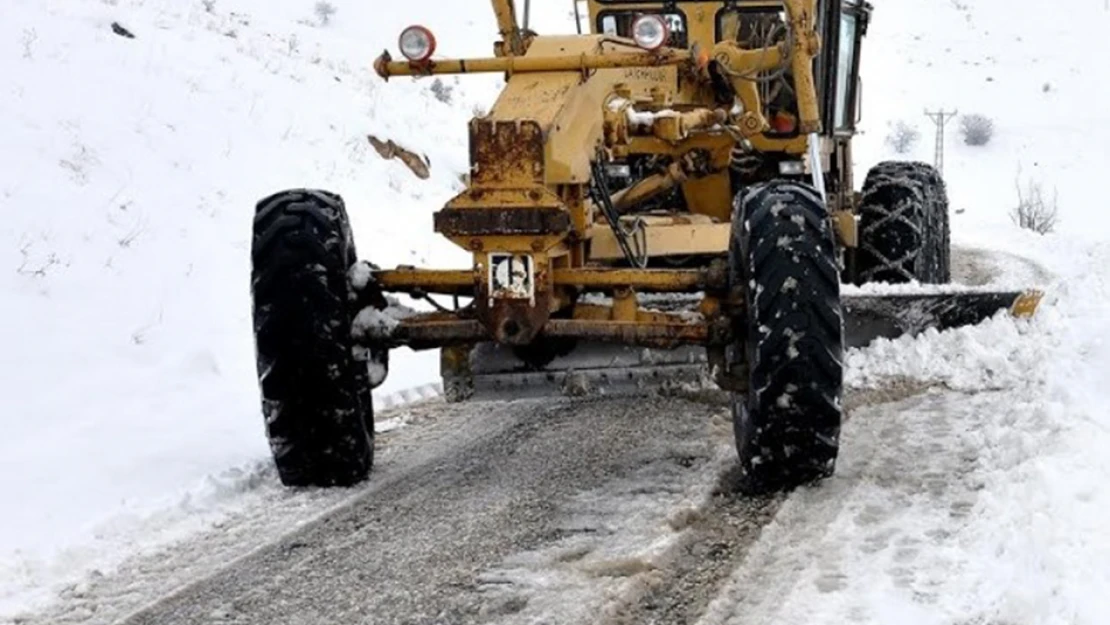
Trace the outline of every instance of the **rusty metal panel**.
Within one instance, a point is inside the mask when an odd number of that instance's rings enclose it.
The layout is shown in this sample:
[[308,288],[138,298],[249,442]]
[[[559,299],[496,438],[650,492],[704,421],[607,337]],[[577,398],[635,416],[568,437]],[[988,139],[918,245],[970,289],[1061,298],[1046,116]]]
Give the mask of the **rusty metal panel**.
[[[645,323],[610,321],[590,321],[554,319],[547,321],[533,337],[574,338],[626,344],[644,347],[671,348],[686,344],[707,344],[718,340],[706,322],[669,322]],[[402,321],[394,333],[394,341],[417,348],[426,348],[495,339],[495,335],[476,320],[469,319],[416,316]],[[500,340],[508,344],[528,344],[511,340]]]
[[512,186],[525,187],[544,183],[544,151],[545,145],[543,132],[538,123],[529,120],[500,122],[493,120],[475,119],[470,123],[471,177],[472,185]]
[[509,235],[517,234],[526,235],[561,234],[569,232],[571,227],[570,215],[567,211],[557,208],[470,208],[456,209],[448,208],[434,213],[435,231],[450,236]]

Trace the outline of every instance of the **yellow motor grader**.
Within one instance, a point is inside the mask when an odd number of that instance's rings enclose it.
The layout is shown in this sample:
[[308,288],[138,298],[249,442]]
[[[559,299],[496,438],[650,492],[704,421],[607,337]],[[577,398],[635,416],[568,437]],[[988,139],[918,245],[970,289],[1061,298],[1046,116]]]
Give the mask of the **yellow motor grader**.
[[[259,380],[269,439],[281,479],[287,485],[344,485],[366,479],[373,460],[372,389],[385,378],[390,348],[441,349],[445,393],[452,402],[494,395],[514,397],[540,393],[645,392],[674,381],[707,379],[730,393],[744,492],[755,493],[791,488],[833,473],[841,425],[844,350],[877,337],[976,323],[1002,311],[1032,315],[1040,294],[928,290],[844,297],[840,285],[871,282],[942,284],[951,281],[946,187],[935,168],[919,162],[882,162],[870,170],[860,192],[854,191],[851,148],[859,113],[859,52],[872,9],[864,0],[578,0],[579,34],[547,35],[519,26],[513,0],[491,0],[501,37],[489,58],[447,59],[436,56],[436,37],[421,25],[408,28],[399,37],[400,60],[385,52],[373,65],[382,79],[490,72],[505,76],[505,87],[488,114],[471,120],[468,187],[434,214],[435,230],[472,254],[472,265],[454,269],[384,268],[358,260],[343,200],[327,191],[295,188],[266,197],[257,204],[252,254],[252,287]],[[425,313],[399,306],[393,293],[424,299],[434,307]]]

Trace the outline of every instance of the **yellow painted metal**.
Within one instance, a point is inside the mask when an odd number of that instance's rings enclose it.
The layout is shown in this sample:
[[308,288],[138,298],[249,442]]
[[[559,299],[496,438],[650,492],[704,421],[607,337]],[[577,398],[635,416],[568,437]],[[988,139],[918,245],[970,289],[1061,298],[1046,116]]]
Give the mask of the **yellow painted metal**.
[[507,234],[503,235],[453,236],[448,237],[451,241],[460,247],[476,253],[485,253],[493,251],[524,253],[542,253],[553,257],[566,254],[565,237],[561,235],[521,235]]
[[513,0],[492,0],[493,9],[497,20],[499,32],[502,38],[501,45],[497,46],[498,50],[505,56],[518,56],[524,54],[525,48],[516,17],[515,6]]
[[[414,76],[475,73],[528,73],[570,71],[585,72],[602,69],[637,69],[675,66],[689,62],[692,57],[688,51],[668,50],[661,52],[646,52],[625,42],[619,46],[625,48],[619,53],[605,53],[559,54],[544,56],[512,56],[466,59],[450,59],[416,63],[405,61],[393,61],[389,54],[385,53],[375,61],[374,68],[383,79],[398,76]],[[604,39],[607,43],[618,45],[614,39]],[[634,76],[635,72],[629,72],[628,76]]]
[[385,291],[410,292],[416,288],[428,293],[449,294],[466,294],[472,292],[479,280],[479,276],[476,270],[445,270],[406,268],[398,268],[374,272],[374,278],[377,284]]
[[765,135],[757,135],[749,139],[756,150],[763,152],[774,152],[795,155],[799,155],[806,154],[808,148],[806,135],[790,138],[780,138],[768,137]]
[[718,290],[723,289],[725,276],[716,274],[714,268],[709,267],[698,269],[635,269],[603,267],[557,269],[553,270],[553,283],[557,285],[565,285],[587,290],[606,291],[622,288],[632,288],[641,292],[694,292]]
[[1030,290],[1021,294],[1013,303],[1010,310],[1013,317],[1020,318],[1030,318],[1035,314],[1044,296],[1044,292],[1039,290]]
[[832,213],[833,222],[839,240],[843,246],[850,248],[854,248],[858,247],[858,223],[854,212],[846,210],[839,210]]
[[791,30],[795,33],[794,43],[791,60],[798,107],[800,115],[800,129],[803,134],[821,132],[821,118],[817,101],[815,81],[813,70],[813,60],[820,51],[821,43],[816,29],[817,11],[817,0],[783,0],[791,26]]
[[[714,174],[689,180],[683,184],[683,193],[689,209],[692,213],[708,216],[719,221],[726,222],[730,220],[732,208],[732,192],[728,171],[722,168]],[[714,245],[715,239],[707,244]]]
[[[534,255],[538,267],[549,266],[541,271],[546,275],[536,278],[554,286],[571,286],[581,289],[612,292],[617,289],[631,289],[644,292],[694,292],[720,290],[724,288],[724,275],[716,273],[716,268],[686,269],[628,269],[604,267],[569,268],[550,265],[551,259],[544,255]],[[373,276],[376,284],[388,292],[411,292],[415,290],[436,294],[471,294],[484,278],[484,270],[487,265],[486,254],[476,254],[473,269],[428,269],[405,267],[374,271]]]
[[679,163],[675,162],[669,165],[664,172],[643,179],[631,186],[613,195],[612,200],[614,206],[618,212],[625,212],[641,203],[670,190],[687,179],[687,175],[683,170]]
[[[647,252],[650,257],[722,254],[727,252],[731,226],[727,221],[723,223],[693,224],[649,225],[645,228],[647,237]],[[597,226],[590,231],[590,246],[589,259],[595,261],[610,261],[622,259],[623,255],[610,228],[606,226]]]
[[[615,297],[613,306],[590,304],[583,304],[576,307],[572,318],[577,321],[591,321],[595,322],[614,321],[660,325],[664,324],[687,325],[696,325],[702,320],[685,315],[649,310],[636,307],[636,296],[632,294],[625,299],[632,301],[632,310],[618,310],[621,306],[627,304],[618,304],[619,299]],[[705,301],[718,301],[714,298],[707,297]]]
[[615,290],[613,294],[612,319],[617,321],[634,322],[638,321],[637,314],[639,307],[635,292],[629,288],[621,288]]

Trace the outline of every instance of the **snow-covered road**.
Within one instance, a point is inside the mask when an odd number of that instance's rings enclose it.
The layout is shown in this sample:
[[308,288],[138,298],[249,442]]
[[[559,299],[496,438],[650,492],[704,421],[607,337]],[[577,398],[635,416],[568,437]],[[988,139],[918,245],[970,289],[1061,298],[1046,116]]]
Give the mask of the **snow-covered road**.
[[[1066,296],[1056,297],[1033,322],[1000,317],[975,327],[879,343],[850,353],[848,412],[837,476],[784,497],[750,500],[733,493],[731,427],[718,393],[698,393],[686,397],[446,405],[437,399],[396,409],[384,415],[408,424],[384,437],[381,462],[370,484],[346,491],[286,493],[268,486],[257,487],[248,504],[214,528],[153,554],[131,559],[117,574],[87,579],[46,612],[24,615],[21,623],[300,623],[368,622],[379,623],[781,623],[1046,623],[1061,614],[1052,611],[1030,619],[1027,610],[1063,601],[1048,590],[1018,586],[1007,576],[1028,566],[1014,559],[1041,558],[1067,546],[1038,531],[1039,504],[1080,506],[1072,521],[1085,522],[1082,507],[1097,495],[1089,490],[1046,491],[1061,485],[1044,481],[1067,437],[1075,435],[1082,404],[1044,400],[1061,391],[1051,361],[1062,357],[1082,311],[1065,311]],[[1038,275],[1047,288],[1061,283],[1040,265],[1005,254],[961,251],[961,281],[997,284]],[[1079,622],[1095,622],[1100,598],[1059,605],[1089,610]],[[1025,498],[1021,512],[1012,508],[1015,488],[1052,499]],[[1088,584],[1106,580],[1088,570]],[[1086,466],[1071,476],[1092,475]]]

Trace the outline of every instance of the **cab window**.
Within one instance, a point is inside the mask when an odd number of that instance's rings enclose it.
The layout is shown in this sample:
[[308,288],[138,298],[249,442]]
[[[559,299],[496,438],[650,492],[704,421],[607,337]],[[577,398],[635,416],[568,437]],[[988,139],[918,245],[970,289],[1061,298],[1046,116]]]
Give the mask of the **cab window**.
[[[717,40],[735,42],[742,48],[750,50],[771,47],[784,42],[788,34],[786,13],[778,7],[734,7],[721,10],[717,18]],[[763,107],[763,113],[772,128],[764,134],[768,136],[782,138],[796,136],[798,129],[798,115],[797,98],[794,92],[792,72],[788,64],[755,77]]]
[[836,61],[835,112],[834,122],[836,130],[850,130],[854,125],[853,113],[854,109],[852,98],[854,97],[855,85],[853,84],[854,72],[856,64],[858,17],[854,11],[844,11],[840,18],[840,35]]

